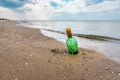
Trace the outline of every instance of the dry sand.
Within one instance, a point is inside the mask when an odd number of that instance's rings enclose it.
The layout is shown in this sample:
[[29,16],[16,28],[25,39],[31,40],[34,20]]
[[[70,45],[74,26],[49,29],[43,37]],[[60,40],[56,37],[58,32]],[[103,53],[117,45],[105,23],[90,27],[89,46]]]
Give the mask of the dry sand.
[[67,50],[66,45],[54,39],[45,36],[40,33],[40,30],[36,29],[28,28],[23,27],[19,25],[14,21],[4,20],[0,20],[0,80],[120,80],[120,64],[117,63],[111,60],[105,56],[101,54],[91,50],[80,48],[79,50],[79,54],[75,55],[71,55],[67,53]]

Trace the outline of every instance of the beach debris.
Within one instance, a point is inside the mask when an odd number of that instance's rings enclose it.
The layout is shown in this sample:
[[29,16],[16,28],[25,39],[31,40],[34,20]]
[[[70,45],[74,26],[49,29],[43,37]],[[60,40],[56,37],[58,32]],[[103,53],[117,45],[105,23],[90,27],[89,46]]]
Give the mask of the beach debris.
[[25,63],[25,65],[28,65],[28,63]]
[[55,53],[59,53],[59,49],[57,48],[53,49],[51,49],[51,52]]
[[[62,55],[65,55],[67,52],[68,51],[64,49],[60,50],[57,48],[53,48],[55,49],[51,49],[51,52]],[[54,54],[53,54],[54,56],[56,55]]]

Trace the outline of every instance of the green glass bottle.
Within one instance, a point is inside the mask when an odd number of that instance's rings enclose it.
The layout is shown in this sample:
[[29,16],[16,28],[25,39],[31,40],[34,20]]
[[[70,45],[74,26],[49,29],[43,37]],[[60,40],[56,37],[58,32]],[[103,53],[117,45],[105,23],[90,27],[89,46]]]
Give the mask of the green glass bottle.
[[68,38],[66,42],[66,46],[67,44],[69,54],[74,54],[78,53],[78,47],[76,39],[72,37],[71,29],[70,28],[66,28],[66,31]]

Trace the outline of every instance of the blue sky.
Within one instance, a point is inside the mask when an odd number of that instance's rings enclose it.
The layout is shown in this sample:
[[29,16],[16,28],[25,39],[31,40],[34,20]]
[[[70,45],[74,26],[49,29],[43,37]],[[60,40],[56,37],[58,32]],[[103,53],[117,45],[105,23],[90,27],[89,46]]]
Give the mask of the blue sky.
[[17,20],[120,20],[120,0],[0,0],[0,17],[12,19]]

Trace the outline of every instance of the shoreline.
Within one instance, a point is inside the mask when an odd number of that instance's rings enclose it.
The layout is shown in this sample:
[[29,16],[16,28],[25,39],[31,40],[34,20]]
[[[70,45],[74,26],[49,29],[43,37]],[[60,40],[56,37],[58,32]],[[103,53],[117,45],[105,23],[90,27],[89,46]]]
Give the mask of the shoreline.
[[[120,39],[116,38],[114,38],[106,36],[95,35],[83,34],[73,34],[73,36],[74,36],[87,39],[92,40],[105,41],[113,40],[118,41],[120,41]],[[53,30],[47,29],[41,29],[44,30],[54,32],[62,34],[67,34],[65,32]]]
[[111,60],[107,57],[95,51],[82,48],[79,48],[80,52],[79,54],[73,56],[68,54],[66,45],[56,40],[49,37],[45,36],[41,33],[39,29],[35,29],[31,28],[23,27],[19,25],[14,21],[6,20],[0,20],[0,68],[0,79],[3,80],[41,80],[39,79],[45,80],[49,79],[50,80],[96,80],[119,80],[120,78],[120,64],[115,62],[116,61]]

